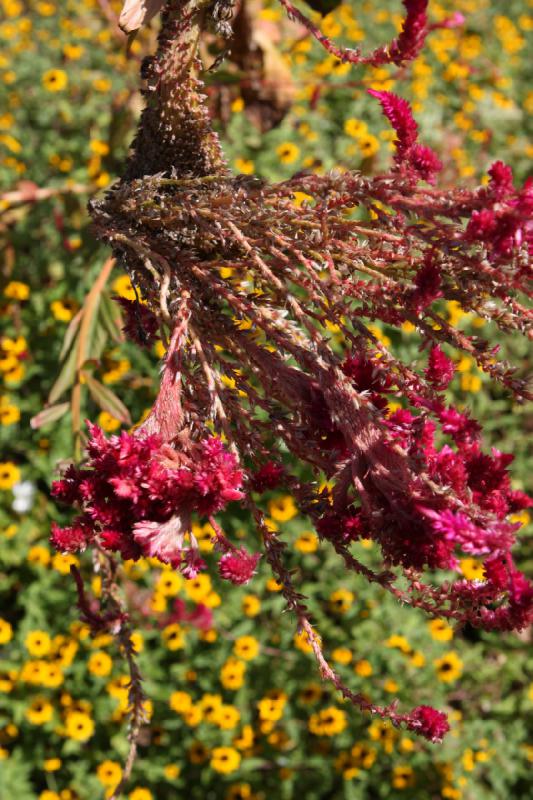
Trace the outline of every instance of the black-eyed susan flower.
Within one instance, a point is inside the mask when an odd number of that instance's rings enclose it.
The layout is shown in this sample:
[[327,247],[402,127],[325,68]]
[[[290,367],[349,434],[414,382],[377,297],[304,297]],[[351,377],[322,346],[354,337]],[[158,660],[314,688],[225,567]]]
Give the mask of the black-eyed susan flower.
[[393,767],[392,780],[392,784],[395,789],[405,789],[413,786],[415,782],[415,776],[413,768],[408,765],[397,765]]
[[74,710],[67,712],[65,722],[65,732],[67,737],[76,741],[85,741],[92,737],[94,733],[95,725],[93,720],[86,712]]
[[20,678],[21,682],[36,685],[43,685],[45,676],[47,672],[47,663],[43,660],[30,660],[24,664],[20,673]]
[[271,722],[278,721],[283,716],[284,704],[277,702],[274,698],[266,697],[259,700],[256,704],[260,719],[263,721]]
[[12,523],[1,531],[1,536],[5,537],[6,539],[10,539],[14,537],[17,533],[20,527],[14,523]]
[[162,634],[165,645],[169,650],[173,651],[184,648],[185,644],[185,636],[183,628],[177,623],[173,623],[164,628]]
[[243,611],[246,616],[251,617],[255,617],[260,613],[261,609],[261,601],[256,595],[248,594],[242,598],[241,605]]
[[27,554],[27,559],[28,563],[29,563],[41,566],[46,566],[49,564],[51,556],[49,550],[45,547],[41,545],[33,545],[29,550]]
[[44,760],[43,765],[43,770],[46,772],[54,772],[60,769],[62,765],[61,759],[56,757],[52,757]]
[[67,44],[63,46],[63,53],[65,57],[69,60],[75,61],[80,59],[85,53],[85,48],[81,45]]
[[[293,642],[298,649],[305,653],[309,653],[313,652],[313,649],[307,631],[303,630],[296,633],[293,638]],[[321,638],[319,634],[315,632],[315,637],[319,645],[321,645]]]
[[138,787],[128,794],[128,800],[153,800],[153,794],[148,788],[144,787]]
[[357,742],[351,749],[350,754],[356,767],[366,769],[370,769],[376,760],[377,756],[376,748],[364,742]]
[[358,119],[350,118],[345,121],[344,126],[344,130],[347,135],[353,138],[358,138],[367,134],[368,130],[367,124],[363,121]]
[[254,170],[254,163],[251,159],[237,158],[234,162],[234,166],[236,171],[242,174],[253,174]]
[[98,425],[106,432],[113,432],[119,429],[122,423],[115,417],[106,411],[102,411],[98,416]]
[[180,776],[181,770],[180,766],[176,764],[166,764],[163,771],[166,779],[169,780],[174,780]]
[[95,90],[104,93],[109,92],[112,87],[112,84],[110,80],[106,78],[98,78],[93,81],[92,85]]
[[156,582],[155,590],[160,593],[165,597],[171,597],[177,595],[183,584],[183,580],[180,574],[172,570],[164,570],[159,576]]
[[312,682],[308,684],[303,688],[299,694],[299,698],[302,703],[306,705],[311,705],[317,703],[321,699],[323,691],[321,686],[317,683]]
[[387,721],[376,720],[368,727],[368,732],[370,739],[380,744],[388,755],[392,752],[398,735],[391,723]]
[[106,760],[99,764],[96,770],[96,775],[101,784],[105,787],[115,787],[120,782],[122,775],[122,767],[118,762],[110,760]]
[[245,751],[251,750],[255,741],[255,735],[251,725],[244,725],[239,735],[233,738],[232,743],[238,750]]
[[216,721],[217,715],[223,704],[223,697],[219,694],[214,694],[208,693],[203,695],[199,703],[199,705],[202,710],[205,719],[209,721]]
[[414,651],[409,658],[409,663],[416,668],[421,668],[425,666],[426,660],[424,654],[420,651]]
[[235,642],[233,650],[234,654],[239,658],[241,658],[246,661],[256,658],[259,653],[260,646],[258,641],[253,636],[244,636],[238,638]]
[[17,406],[7,402],[2,402],[3,398],[0,398],[0,425],[7,427],[17,423],[20,419],[20,410]]
[[329,598],[329,606],[335,613],[344,614],[350,609],[354,602],[355,596],[351,591],[342,588],[332,592]]
[[61,574],[66,575],[70,573],[70,569],[72,565],[79,566],[79,559],[71,554],[56,553],[53,557],[51,563],[52,568]]
[[365,134],[358,137],[358,146],[360,151],[363,158],[370,158],[378,152],[380,148],[380,144],[378,139],[374,136],[370,134]]
[[112,287],[113,291],[121,297],[132,301],[137,299],[137,295],[134,289],[129,276],[127,275],[123,275],[113,280]]
[[230,787],[229,788],[225,796],[225,800],[252,800],[253,795],[251,785],[247,783],[238,783],[240,784],[235,784]]
[[223,730],[232,730],[237,726],[241,718],[241,715],[239,711],[234,705],[222,704],[214,715],[212,720],[217,726]]
[[296,145],[290,142],[285,142],[276,147],[276,153],[279,159],[282,164],[292,164],[300,157],[300,148]]
[[319,544],[318,537],[312,531],[305,531],[296,540],[294,544],[295,548],[300,552],[305,553],[314,553],[318,548]]
[[45,72],[42,77],[42,84],[45,89],[50,92],[56,92],[61,91],[67,87],[68,83],[68,75],[64,70],[58,69],[52,69]]
[[7,644],[12,639],[13,635],[13,630],[11,624],[6,620],[0,617],[0,645]]
[[333,736],[343,731],[347,725],[346,712],[333,706],[322,710],[317,713],[312,715],[307,726],[312,734],[319,736]]
[[477,559],[468,557],[470,558],[466,558],[460,559],[459,567],[466,580],[471,581],[478,580],[483,581],[485,577],[484,567],[482,562]]
[[406,638],[402,635],[391,635],[385,642],[385,646],[391,648],[398,649],[405,654],[409,654],[412,652],[412,648],[410,644]]
[[212,583],[208,574],[203,573],[196,576],[195,578],[185,581],[184,586],[184,591],[189,598],[196,603],[203,603],[212,590]]
[[236,658],[230,657],[221,668],[220,679],[223,687],[227,689],[234,690],[240,689],[244,682],[244,677],[246,669],[246,663]]
[[183,691],[176,691],[171,694],[169,701],[170,708],[177,713],[181,714],[189,711],[193,704],[192,697],[187,693]]
[[337,663],[344,665],[348,665],[352,661],[353,655],[349,649],[345,647],[335,648],[332,652],[332,659]]
[[431,636],[434,640],[443,642],[450,641],[453,637],[453,629],[446,620],[440,619],[436,619],[428,622],[427,625]]
[[54,713],[52,704],[45,697],[39,696],[33,699],[29,707],[26,709],[25,714],[26,719],[33,725],[44,725],[52,719]]
[[354,763],[350,755],[347,751],[341,751],[337,756],[334,762],[335,769],[339,772],[341,772],[345,781],[351,780],[359,775],[360,770]]
[[241,760],[241,755],[236,749],[229,747],[217,747],[212,750],[210,765],[215,771],[223,774],[227,774],[235,771],[239,768]]
[[0,341],[0,346],[2,350],[11,355],[16,356],[20,356],[28,350],[28,344],[26,338],[22,336],[18,336],[17,338],[14,338],[3,336]]
[[42,681],[42,685],[48,688],[57,688],[63,683],[64,677],[62,667],[60,663],[56,661],[57,662],[52,662],[46,663]]
[[373,672],[372,666],[369,661],[365,659],[361,659],[356,662],[354,666],[354,672],[361,677],[369,677]]
[[106,677],[111,671],[113,664],[111,657],[104,651],[98,651],[91,654],[89,658],[87,666],[90,673],[97,677]]
[[30,295],[30,288],[28,284],[18,281],[10,281],[5,287],[3,293],[6,298],[20,301],[24,301],[28,299]]
[[54,301],[50,304],[50,309],[55,319],[62,322],[69,322],[77,311],[79,306],[74,300],[70,300],[64,297],[63,299]]
[[442,656],[441,658],[434,660],[434,665],[436,669],[438,679],[443,682],[448,683],[458,679],[461,676],[463,668],[463,662],[455,651],[450,651]]
[[19,363],[18,363],[10,369],[4,371],[4,380],[6,384],[16,384],[20,382],[23,378],[25,374],[25,366]]
[[187,751],[188,757],[191,763],[196,764],[201,764],[205,762],[209,757],[209,751],[203,743],[199,741],[194,741]]
[[31,631],[27,634],[24,644],[30,655],[37,656],[41,656],[48,655],[50,652],[52,644],[50,635],[47,632],[39,630]]
[[298,511],[293,498],[289,495],[284,495],[271,500],[268,504],[268,510],[270,515],[275,521],[282,522],[288,521],[297,515]]
[[384,691],[388,692],[389,693],[397,693],[399,689],[399,684],[395,681],[391,679],[388,679],[384,682],[383,687]]
[[1,353],[0,362],[0,371],[6,374],[10,372],[18,366],[18,362],[16,357],[12,354],[8,353]]

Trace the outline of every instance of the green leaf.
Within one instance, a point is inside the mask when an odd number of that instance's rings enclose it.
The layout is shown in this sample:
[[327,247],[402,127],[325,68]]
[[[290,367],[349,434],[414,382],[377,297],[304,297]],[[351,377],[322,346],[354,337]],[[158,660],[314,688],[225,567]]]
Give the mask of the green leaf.
[[78,332],[83,314],[83,309],[80,309],[70,322],[65,333],[59,358],[61,362],[67,354]]
[[122,318],[119,305],[111,299],[107,293],[103,293],[101,297],[99,311],[99,318],[103,326],[107,332],[110,338],[118,344],[123,342],[125,337],[122,332]]
[[132,423],[129,411],[119,398],[108,388],[101,383],[88,373],[83,373],[86,384],[93,399],[102,410],[106,411],[126,425],[131,425]]
[[67,358],[64,362],[59,374],[50,391],[48,398],[48,403],[53,404],[59,399],[68,388],[72,386],[75,380],[76,370],[76,355],[77,357],[76,347],[72,347]]
[[57,421],[62,418],[65,413],[69,410],[70,404],[69,402],[63,402],[63,403],[52,405],[47,407],[30,419],[30,427],[35,430],[43,426]]

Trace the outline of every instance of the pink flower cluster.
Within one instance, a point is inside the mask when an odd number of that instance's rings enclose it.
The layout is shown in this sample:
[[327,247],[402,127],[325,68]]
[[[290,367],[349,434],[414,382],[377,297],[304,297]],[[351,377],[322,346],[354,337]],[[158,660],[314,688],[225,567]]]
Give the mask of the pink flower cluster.
[[428,30],[427,25],[428,22],[427,15],[428,0],[402,0],[407,13],[399,36],[391,44],[389,48],[389,55],[392,62],[399,66],[405,62],[413,60],[419,53],[423,47]]
[[[190,531],[192,513],[208,517],[222,510],[228,502],[242,499],[242,473],[233,454],[227,452],[219,438],[211,437],[191,446],[189,454],[179,453],[163,443],[158,435],[138,436],[125,432],[107,439],[98,427],[89,423],[89,437],[86,465],[79,469],[71,465],[62,478],[52,485],[52,495],[62,502],[79,507],[82,512],[69,527],[53,526],[52,543],[62,552],[76,552],[95,542],[107,550],[119,552],[124,559],[137,559],[142,556],[152,556],[181,569],[187,577],[192,577],[204,566],[191,533],[188,544],[184,539]],[[223,576],[239,584],[250,578],[258,559],[242,551],[238,551],[229,567],[222,556],[220,569]]]
[[446,714],[426,705],[422,705],[415,708],[405,719],[408,728],[413,731],[423,736],[431,742],[436,743],[441,741],[450,728]]
[[[380,544],[386,562],[419,571],[425,568],[458,570],[460,553],[485,557],[485,578],[474,585],[462,580],[456,582],[451,593],[454,601],[472,612],[471,621],[488,628],[520,628],[526,625],[532,610],[533,588],[513,564],[510,552],[519,524],[508,521],[508,515],[529,507],[532,501],[523,493],[512,489],[507,468],[514,458],[493,448],[491,455],[482,452],[478,424],[467,415],[447,406],[438,394],[430,398],[412,391],[409,398],[414,408],[385,412],[384,421],[389,433],[389,442],[375,445],[368,463],[359,465],[355,478],[358,497],[353,497],[345,491],[334,496],[334,506],[318,520],[317,528],[321,536],[343,547],[362,537],[370,537]],[[343,368],[357,390],[367,396],[376,409],[386,409],[388,394],[395,391],[394,378],[379,359],[359,355],[345,360]],[[453,376],[454,365],[437,345],[429,353],[426,377],[436,390],[445,389]],[[508,604],[491,610],[489,604],[505,600]]]
[[[302,25],[314,36],[327,51],[341,61],[356,64],[364,64],[378,66],[382,64],[393,63],[398,66],[415,59],[423,47],[429,29],[428,25],[427,10],[429,0],[402,0],[406,13],[399,36],[388,45],[378,47],[365,57],[359,49],[347,48],[337,45],[327,36],[289,0],[279,0],[287,13],[288,17]],[[454,26],[461,23],[457,20],[449,20],[449,25]]]
[[384,113],[397,134],[395,159],[398,169],[408,177],[425,180],[430,183],[434,183],[436,174],[442,169],[442,164],[432,149],[417,142],[418,128],[409,104],[406,100],[390,92],[371,89],[367,92],[378,99],[381,104]]
[[521,190],[516,190],[513,181],[513,174],[510,167],[498,161],[489,170],[490,182],[482,194],[483,207],[473,211],[467,225],[464,238],[471,242],[481,242],[488,250],[492,261],[509,256],[524,244],[528,247],[529,253],[533,253],[533,181],[528,179]]

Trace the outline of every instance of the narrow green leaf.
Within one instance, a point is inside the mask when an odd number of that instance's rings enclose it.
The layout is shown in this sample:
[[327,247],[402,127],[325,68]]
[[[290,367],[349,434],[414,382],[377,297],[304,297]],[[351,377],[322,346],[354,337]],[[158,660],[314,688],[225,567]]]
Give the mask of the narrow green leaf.
[[111,299],[107,292],[104,292],[101,297],[99,312],[99,317],[104,327],[111,339],[117,343],[122,343],[125,337],[122,331],[122,317],[119,305]]
[[70,322],[65,333],[59,358],[61,362],[67,354],[73,342],[75,337],[78,332],[83,314],[83,307],[75,315]]
[[106,411],[126,425],[131,425],[132,423],[129,411],[119,398],[112,391],[97,380],[89,373],[83,373],[87,387],[93,399],[102,410]]
[[30,425],[32,429],[38,429],[43,426],[57,421],[69,410],[70,404],[69,402],[63,402],[63,403],[52,405],[45,408],[30,420]]
[[59,374],[50,391],[48,398],[48,404],[54,404],[63,394],[63,393],[75,383],[76,369],[77,347],[72,347],[68,355],[63,364]]

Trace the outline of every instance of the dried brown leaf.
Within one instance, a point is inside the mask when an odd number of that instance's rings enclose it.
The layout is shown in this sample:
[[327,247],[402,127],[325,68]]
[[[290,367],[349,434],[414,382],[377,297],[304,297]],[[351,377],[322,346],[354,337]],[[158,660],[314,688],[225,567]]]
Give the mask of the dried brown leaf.
[[124,33],[129,34],[137,30],[147,23],[160,11],[164,4],[164,0],[126,0],[122,9],[119,19],[119,27]]

